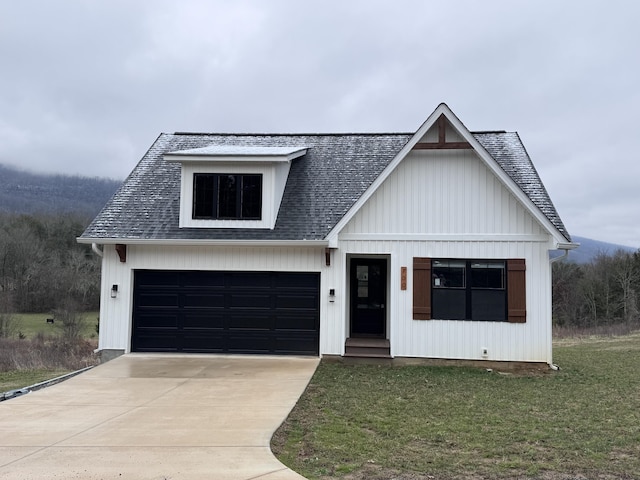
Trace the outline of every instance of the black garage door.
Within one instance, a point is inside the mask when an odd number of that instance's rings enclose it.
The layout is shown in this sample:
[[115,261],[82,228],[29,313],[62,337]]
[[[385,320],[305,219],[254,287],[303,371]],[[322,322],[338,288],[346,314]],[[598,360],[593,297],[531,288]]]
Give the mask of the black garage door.
[[134,275],[134,297],[132,351],[141,352],[259,353],[278,354],[319,354],[319,273],[261,272],[173,271],[137,270]]

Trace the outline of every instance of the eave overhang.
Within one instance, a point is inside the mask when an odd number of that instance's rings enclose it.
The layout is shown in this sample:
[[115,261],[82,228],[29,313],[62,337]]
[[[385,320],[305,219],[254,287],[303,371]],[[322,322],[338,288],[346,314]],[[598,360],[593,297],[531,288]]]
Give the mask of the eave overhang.
[[115,244],[138,245],[190,246],[261,246],[274,247],[278,246],[287,247],[327,247],[329,243],[327,240],[244,240],[222,239],[149,239],[127,238],[95,238],[79,237],[75,240],[81,244],[115,245]]
[[308,148],[303,146],[289,147],[256,147],[240,146],[218,145],[211,145],[206,147],[170,152],[164,154],[165,161],[181,163],[186,162],[249,162],[272,163],[289,162],[306,154]]

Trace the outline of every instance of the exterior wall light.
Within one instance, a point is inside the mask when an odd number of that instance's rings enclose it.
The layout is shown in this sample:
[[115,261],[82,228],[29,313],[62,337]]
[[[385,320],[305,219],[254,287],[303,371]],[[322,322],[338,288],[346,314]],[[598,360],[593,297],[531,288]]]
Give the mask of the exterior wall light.
[[116,298],[117,296],[118,290],[118,286],[117,284],[113,284],[110,293],[111,298]]

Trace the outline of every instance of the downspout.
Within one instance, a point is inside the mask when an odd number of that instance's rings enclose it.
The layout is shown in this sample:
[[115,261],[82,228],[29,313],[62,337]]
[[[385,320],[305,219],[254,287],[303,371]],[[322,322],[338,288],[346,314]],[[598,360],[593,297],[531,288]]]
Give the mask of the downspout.
[[99,249],[98,245],[96,243],[92,243],[92,248],[93,252],[97,254],[99,257],[103,257],[103,251]]
[[[552,264],[562,260],[568,257],[570,249],[573,249],[571,248],[563,248],[562,250],[564,251],[563,255],[553,258],[550,259],[550,264]],[[553,363],[548,364],[551,369],[555,371],[560,370],[559,366]],[[574,248],[578,245],[573,244],[573,248]]]
[[567,258],[567,257],[569,253],[569,249],[562,249],[564,250],[564,254],[558,257],[552,258],[550,259],[550,263],[552,264]]
[[[93,252],[97,255],[102,258],[103,256],[103,252],[96,243],[92,243],[91,246]],[[99,350],[101,349],[97,348],[95,350],[94,348],[94,353],[97,354],[101,351]]]

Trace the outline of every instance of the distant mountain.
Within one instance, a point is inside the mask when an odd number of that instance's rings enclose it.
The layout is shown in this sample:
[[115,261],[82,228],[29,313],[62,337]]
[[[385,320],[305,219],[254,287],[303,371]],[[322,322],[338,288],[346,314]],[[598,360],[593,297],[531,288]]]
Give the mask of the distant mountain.
[[39,213],[76,213],[92,217],[96,215],[115,192],[122,182],[116,180],[94,177],[95,178],[77,176],[36,174],[0,164],[0,212],[32,214]]
[[[569,252],[568,260],[581,264],[588,263],[599,254],[603,253],[608,255],[612,255],[618,250],[620,250],[631,253],[638,251],[638,249],[626,246],[605,242],[595,240],[583,237],[576,236],[572,236],[573,242],[581,244],[578,248]],[[553,257],[557,257],[564,252],[554,252]]]

